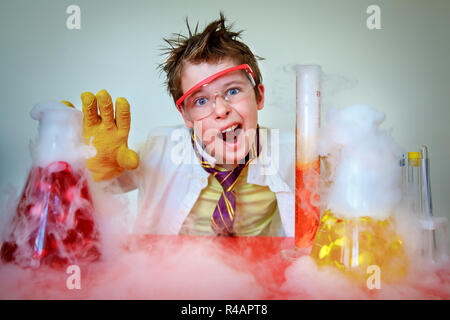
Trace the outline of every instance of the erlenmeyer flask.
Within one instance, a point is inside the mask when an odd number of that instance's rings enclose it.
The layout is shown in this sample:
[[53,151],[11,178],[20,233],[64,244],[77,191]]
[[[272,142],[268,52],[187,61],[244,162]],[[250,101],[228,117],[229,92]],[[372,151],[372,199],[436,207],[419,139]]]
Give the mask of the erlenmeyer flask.
[[[328,266],[337,268],[364,286],[372,271],[378,269],[383,283],[398,280],[404,277],[408,270],[408,257],[406,253],[406,249],[397,227],[394,213],[395,205],[401,194],[401,171],[397,163],[390,161],[395,159],[395,154],[384,153],[380,155],[372,145],[363,145],[356,149],[343,149],[340,162],[334,175],[327,198],[327,206],[321,217],[319,226],[311,252],[313,258],[319,266]],[[387,182],[384,177],[385,168],[389,168],[388,172],[392,175]],[[324,170],[322,177],[327,177],[331,173]]]
[[10,228],[11,232],[1,246],[1,257],[4,262],[14,262],[23,267],[37,267],[43,264],[56,268],[63,267],[68,264],[81,263],[85,261],[94,261],[100,257],[98,246],[99,235],[93,216],[94,208],[84,171],[84,164],[82,134],[81,124],[83,116],[81,112],[59,103],[46,103],[36,105],[31,112],[32,119],[39,120],[39,135],[38,140],[32,148],[32,166],[22,193]]

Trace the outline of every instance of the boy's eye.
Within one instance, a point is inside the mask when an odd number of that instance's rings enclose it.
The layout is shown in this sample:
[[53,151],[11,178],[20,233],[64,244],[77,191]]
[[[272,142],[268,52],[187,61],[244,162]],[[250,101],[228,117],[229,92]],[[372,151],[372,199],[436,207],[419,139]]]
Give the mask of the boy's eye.
[[228,89],[226,92],[227,95],[237,95],[240,91],[240,89],[238,88],[230,88],[232,89]]
[[195,99],[194,104],[194,106],[199,107],[200,107],[206,104],[208,100],[206,98],[202,97],[200,98]]

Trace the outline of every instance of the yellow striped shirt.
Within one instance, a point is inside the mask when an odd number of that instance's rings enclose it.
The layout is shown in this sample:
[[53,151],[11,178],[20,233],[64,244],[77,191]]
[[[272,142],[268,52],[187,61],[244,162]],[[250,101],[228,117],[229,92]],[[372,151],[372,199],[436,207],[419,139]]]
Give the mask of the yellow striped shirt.
[[[233,189],[236,196],[236,206],[235,219],[233,227],[235,233],[239,236],[276,236],[281,225],[281,220],[275,194],[267,186],[263,186],[247,183],[248,165],[240,174]],[[214,176],[210,174],[207,187],[202,190],[197,200],[188,216],[185,220],[181,229],[180,234],[189,235],[216,235],[211,227],[211,218],[223,190],[222,187]],[[225,170],[216,165],[216,169],[222,171]]]

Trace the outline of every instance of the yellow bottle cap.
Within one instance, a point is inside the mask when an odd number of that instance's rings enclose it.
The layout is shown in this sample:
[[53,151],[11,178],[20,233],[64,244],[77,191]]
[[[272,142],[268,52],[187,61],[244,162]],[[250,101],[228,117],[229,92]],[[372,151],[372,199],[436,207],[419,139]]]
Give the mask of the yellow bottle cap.
[[411,159],[419,159],[421,158],[420,153],[421,152],[408,152],[408,158]]
[[408,152],[408,160],[409,166],[415,166],[415,167],[419,166],[419,162],[421,158],[421,153],[419,152]]

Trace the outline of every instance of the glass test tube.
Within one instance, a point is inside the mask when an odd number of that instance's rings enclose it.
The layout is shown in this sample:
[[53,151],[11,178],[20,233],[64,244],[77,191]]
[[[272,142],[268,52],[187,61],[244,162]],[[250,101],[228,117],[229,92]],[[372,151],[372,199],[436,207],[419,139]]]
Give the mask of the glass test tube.
[[420,152],[408,152],[407,178],[407,182],[406,186],[407,188],[407,194],[411,201],[412,209],[415,215],[417,215],[420,219],[424,213],[422,199],[423,190],[422,189],[422,176],[421,163],[422,157]]
[[413,215],[418,221],[422,230],[421,235],[421,243],[420,252],[425,261],[434,263],[439,262],[444,262],[448,260],[447,237],[447,227],[448,221],[446,217],[435,217],[433,214],[429,165],[428,150],[426,146],[423,145],[420,152],[408,152],[408,159],[405,172],[404,186],[406,190],[406,194],[410,204]]

